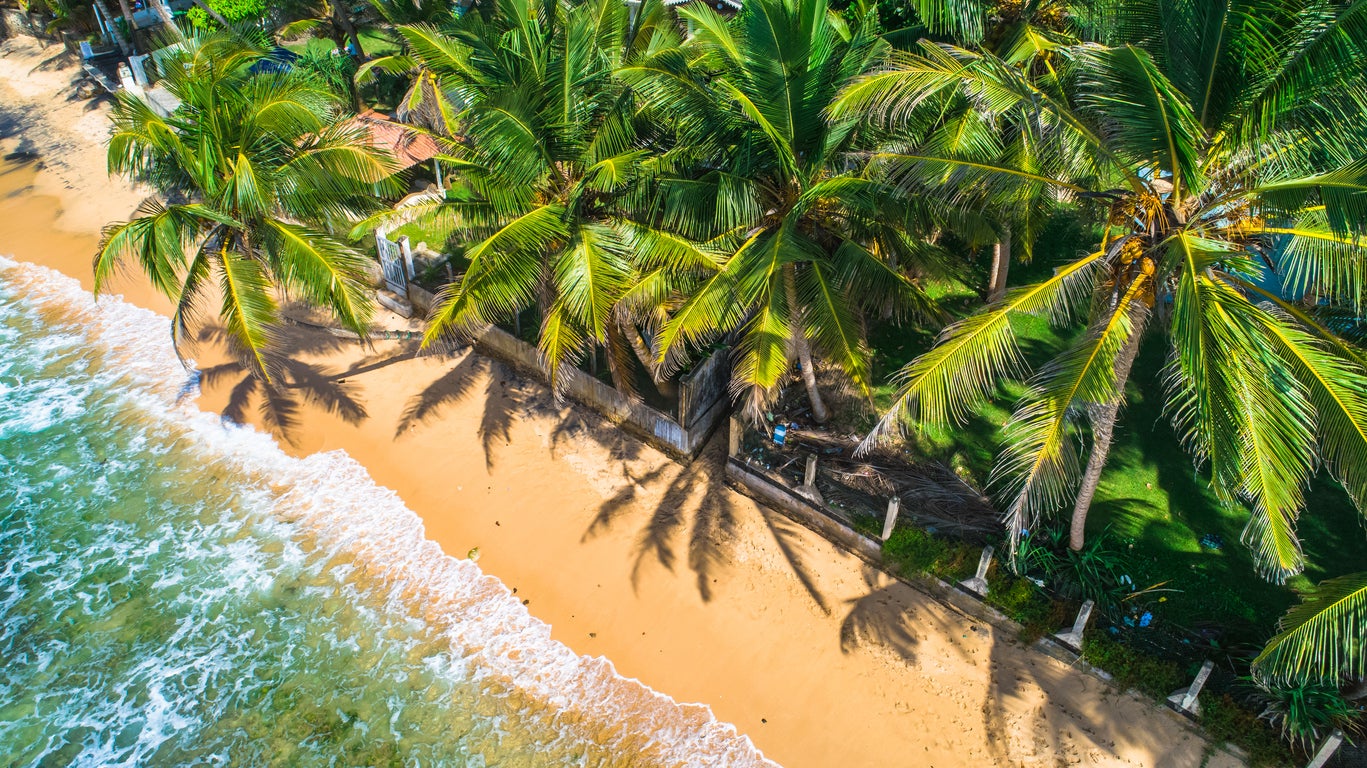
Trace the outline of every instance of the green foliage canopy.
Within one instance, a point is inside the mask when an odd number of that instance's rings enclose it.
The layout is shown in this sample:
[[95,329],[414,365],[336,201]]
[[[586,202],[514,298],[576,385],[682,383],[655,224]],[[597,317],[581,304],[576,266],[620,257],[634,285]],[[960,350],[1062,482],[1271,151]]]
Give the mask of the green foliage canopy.
[[166,88],[182,102],[170,116],[163,116],[141,98],[120,92],[112,112],[114,128],[108,151],[109,170],[154,186],[162,196],[145,201],[131,220],[107,226],[94,265],[97,293],[120,265],[131,259],[146,273],[156,288],[176,302],[172,331],[178,347],[195,329],[203,303],[216,289],[222,298],[219,313],[230,339],[257,374],[270,381],[269,347],[278,318],[278,292],[296,295],[331,310],[343,325],[363,335],[373,308],[365,256],[334,233],[352,219],[374,211],[391,188],[392,160],[372,148],[365,130],[342,120],[335,95],[308,80],[277,73],[250,74],[248,68],[265,53],[232,36],[190,40],[166,71]]

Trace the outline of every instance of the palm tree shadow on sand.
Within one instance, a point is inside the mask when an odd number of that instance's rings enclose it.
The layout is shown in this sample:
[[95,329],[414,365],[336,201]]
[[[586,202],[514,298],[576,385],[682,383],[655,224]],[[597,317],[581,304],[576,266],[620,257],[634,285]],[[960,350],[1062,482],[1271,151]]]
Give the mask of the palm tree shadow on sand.
[[904,584],[895,580],[884,584],[881,572],[866,564],[863,569],[863,581],[868,591],[861,597],[848,602],[849,609],[840,627],[840,645],[842,653],[850,654],[864,648],[881,648],[891,651],[908,664],[916,663],[916,648],[921,639],[916,629],[922,621],[909,603],[913,592]]
[[[353,371],[341,371],[297,359],[302,356],[319,355],[337,351],[352,343],[332,336],[286,326],[276,329],[273,345],[267,355],[267,363],[272,371],[272,381],[268,382],[243,362],[234,359],[200,370],[201,386],[212,389],[230,386],[227,401],[221,413],[222,418],[238,424],[247,423],[250,410],[256,406],[262,426],[292,445],[297,445],[300,409],[306,404],[318,407],[352,425],[359,424],[368,418],[368,411],[358,395],[358,387],[346,379]],[[210,325],[197,334],[197,342],[223,345],[232,350],[231,339],[223,328]]]
[[443,408],[478,395],[483,405],[478,432],[485,458],[486,470],[494,469],[496,448],[511,441],[511,427],[521,413],[539,412],[543,407],[539,400],[536,385],[523,380],[501,363],[469,351],[458,358],[452,368],[409,399],[396,425],[394,436],[396,440],[436,417]]
[[[682,468],[666,462],[638,475],[626,459],[622,464],[622,483],[617,493],[602,504],[581,539],[587,542],[637,514],[642,505],[637,490],[666,479],[672,470],[676,473],[647,517],[634,546],[631,574],[633,588],[638,589],[646,565],[652,560],[673,573],[682,555],[676,550],[681,540],[684,544],[687,568],[694,574],[700,596],[709,603],[715,594],[713,586],[719,582],[732,559],[732,549],[739,534],[740,515],[743,509],[734,491],[726,485],[724,475],[725,443],[714,438],[699,457]],[[804,531],[797,523],[761,505],[755,508],[804,590],[824,613],[832,612],[828,601],[819,588],[805,552]],[[629,437],[627,442],[640,446]]]

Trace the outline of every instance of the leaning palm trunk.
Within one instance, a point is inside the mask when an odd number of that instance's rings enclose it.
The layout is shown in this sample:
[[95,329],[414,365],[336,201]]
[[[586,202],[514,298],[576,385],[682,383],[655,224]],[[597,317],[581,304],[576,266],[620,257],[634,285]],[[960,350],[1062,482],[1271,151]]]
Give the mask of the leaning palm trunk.
[[184,35],[176,24],[168,6],[166,5],[165,0],[151,0],[152,5],[163,25],[179,40],[184,40]]
[[652,383],[660,394],[666,397],[672,397],[677,394],[677,387],[674,382],[664,377],[660,365],[656,362],[656,358],[635,324],[629,321],[621,321],[620,327],[637,359],[650,376]]
[[194,5],[204,11],[219,24],[225,29],[232,28],[230,22],[224,17],[202,0],[194,0]]
[[795,264],[786,264],[784,268],[784,282],[790,313],[790,329],[791,341],[798,355],[801,376],[805,385],[812,410],[813,419],[819,424],[827,421],[829,414],[819,390],[812,361],[811,348],[804,331],[796,286]]
[[1092,406],[1089,411],[1093,435],[1093,444],[1072,515],[1070,530],[1070,548],[1074,551],[1080,551],[1085,544],[1085,530],[1087,515],[1097,489],[1104,466],[1107,460],[1120,405],[1129,374],[1138,351],[1148,312],[1141,312],[1135,319],[1134,326],[1116,361],[1116,396],[1110,401]]
[[339,4],[340,0],[335,0],[331,4],[332,15],[336,25],[346,35],[355,51],[356,58],[361,61],[366,61],[366,55],[360,41],[356,28],[347,15],[343,7]]
[[1009,223],[1003,227],[1000,239],[993,247],[993,256],[987,298],[989,304],[1000,300],[1005,296],[1007,279],[1011,256],[1011,227]]
[[122,55],[126,57],[133,53],[133,49],[131,44],[114,22],[114,18],[107,4],[106,0],[95,0],[101,14],[105,20],[110,31]]

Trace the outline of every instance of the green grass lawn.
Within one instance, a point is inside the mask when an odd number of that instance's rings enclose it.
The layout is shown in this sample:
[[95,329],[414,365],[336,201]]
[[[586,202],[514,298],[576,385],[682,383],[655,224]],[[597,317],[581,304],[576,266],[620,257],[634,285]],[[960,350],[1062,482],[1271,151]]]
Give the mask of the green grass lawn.
[[435,228],[429,225],[422,225],[410,222],[391,231],[389,239],[396,241],[401,237],[407,236],[414,247],[420,243],[426,243],[428,247],[435,251],[442,252],[448,252],[446,247],[448,238],[437,232]]
[[[1221,505],[1210,488],[1208,475],[1197,470],[1175,434],[1165,410],[1160,375],[1167,352],[1167,338],[1155,334],[1148,339],[1134,367],[1109,460],[1088,519],[1089,537],[1108,531],[1131,556],[1131,575],[1140,589],[1166,581],[1154,612],[1161,618],[1191,629],[1213,624],[1224,628],[1226,641],[1259,644],[1271,633],[1277,620],[1296,599],[1296,591],[1326,578],[1360,570],[1367,559],[1367,534],[1347,495],[1322,473],[1311,487],[1299,526],[1308,564],[1306,573],[1280,586],[1258,578],[1249,553],[1239,539],[1249,513],[1244,508]],[[985,485],[1002,440],[1002,429],[1021,390],[1019,383],[1001,386],[997,398],[974,409],[968,423],[950,430],[925,430],[907,437],[908,447],[915,454],[946,463],[981,488]],[[881,414],[890,403],[895,389],[889,377],[935,341],[933,332],[879,323],[870,329],[876,376],[883,383],[875,389],[875,405]],[[1063,216],[1039,241],[1048,245],[1029,266],[1013,266],[1013,286],[1046,276],[1053,267],[1087,245],[1086,227]],[[1037,363],[1068,341],[1043,321],[1027,317],[1016,324],[1027,357]],[[967,287],[945,288],[945,301],[966,311],[979,305],[976,295]],[[1199,542],[1204,534],[1218,534],[1225,541],[1219,552],[1203,548]]]
[[[371,58],[391,55],[399,52],[401,47],[395,34],[391,31],[372,28],[358,29],[358,37],[367,56]],[[285,43],[282,47],[300,54],[308,49],[321,53],[329,53],[337,47],[331,39],[322,37],[307,37]]]

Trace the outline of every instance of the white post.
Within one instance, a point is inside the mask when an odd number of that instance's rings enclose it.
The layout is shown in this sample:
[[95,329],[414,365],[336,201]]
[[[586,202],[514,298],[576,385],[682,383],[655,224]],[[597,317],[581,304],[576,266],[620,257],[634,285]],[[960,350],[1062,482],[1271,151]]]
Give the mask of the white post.
[[[107,27],[107,23],[102,14],[99,7],[100,3],[94,3],[92,7],[97,24],[103,39],[111,36]],[[85,53],[86,48],[82,47],[83,57],[90,58]]]
[[1065,633],[1058,633],[1054,636],[1066,645],[1075,650],[1081,650],[1083,634],[1094,606],[1094,601],[1089,599],[1082,604],[1071,630]]
[[1323,768],[1339,747],[1344,737],[1341,730],[1335,729],[1323,742],[1306,768]]
[[401,251],[406,279],[410,281],[416,277],[413,265],[411,246],[409,238],[406,235],[399,238],[398,243]]
[[960,586],[981,596],[987,595],[988,585],[986,580],[987,572],[991,564],[994,548],[989,545],[983,549],[975,576],[960,582]]
[[814,486],[814,482],[816,477],[817,464],[818,460],[816,454],[810,454],[807,458],[803,484],[806,486]]
[[1210,675],[1213,669],[1213,662],[1207,660],[1203,665],[1190,686],[1176,691],[1168,697],[1168,701],[1180,712],[1200,715],[1199,694]]
[[129,57],[128,61],[134,81],[139,85],[143,87],[150,87],[150,82],[146,72],[145,63],[146,59],[151,55],[143,54]]
[[144,91],[134,78],[132,71],[127,63],[120,63],[117,69],[120,85],[126,91],[140,98],[146,95]]
[[889,500],[882,533],[882,540],[885,541],[892,535],[898,515],[900,507],[900,497],[894,496]]

